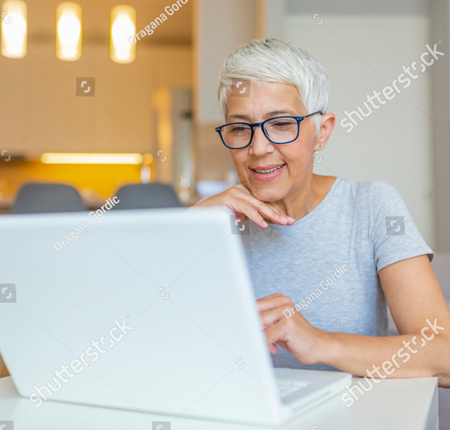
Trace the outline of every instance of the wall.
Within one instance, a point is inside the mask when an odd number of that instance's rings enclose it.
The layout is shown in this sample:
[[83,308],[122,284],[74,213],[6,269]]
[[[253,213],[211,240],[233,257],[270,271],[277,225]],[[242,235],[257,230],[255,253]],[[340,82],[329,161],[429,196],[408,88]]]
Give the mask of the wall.
[[[435,179],[436,185],[434,195],[436,207],[436,218],[437,248],[441,251],[450,253],[450,224],[449,219],[450,207],[450,111],[450,55],[433,67],[432,75],[433,127]],[[431,30],[432,39],[441,41],[440,48],[447,53],[449,52],[450,40],[450,0],[431,0],[431,19],[433,23]],[[450,274],[450,264],[447,268]]]
[[312,13],[292,14],[285,17],[284,37],[306,50],[324,66],[329,74],[331,91],[330,111],[336,114],[337,124],[326,149],[320,153],[314,171],[319,174],[342,176],[360,180],[380,179],[394,186],[402,195],[424,238],[431,247],[435,248],[435,208],[433,198],[434,187],[432,130],[433,126],[430,86],[432,66],[392,99],[362,121],[348,134],[349,127],[343,127],[339,124],[345,117],[344,111],[353,111],[359,106],[365,109],[363,103],[374,90],[381,91],[403,72],[402,66],[408,67],[414,61],[420,63],[420,56],[426,49],[425,44],[434,45],[435,41],[430,39],[429,17],[423,14],[362,15],[320,14],[314,17]]
[[194,105],[196,165],[196,180],[214,180],[225,181],[227,168],[233,164],[229,150],[224,147],[214,129],[223,123],[223,118],[219,108],[217,97],[217,88],[220,70],[224,60],[230,54],[241,44],[258,37],[258,21],[263,18],[258,13],[257,5],[261,2],[256,0],[244,0],[197,0],[194,15]]
[[224,60],[230,54],[241,44],[245,43],[257,37],[257,0],[226,0],[197,0],[194,21],[195,89],[196,93],[195,106],[195,121],[202,123],[220,123],[223,119],[217,102],[217,88],[220,70]]

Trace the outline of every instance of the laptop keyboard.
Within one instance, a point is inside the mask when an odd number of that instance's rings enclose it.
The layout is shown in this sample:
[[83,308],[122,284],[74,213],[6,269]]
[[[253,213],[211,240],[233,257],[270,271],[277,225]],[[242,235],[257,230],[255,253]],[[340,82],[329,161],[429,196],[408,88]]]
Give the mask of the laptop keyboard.
[[278,388],[278,392],[280,396],[281,397],[285,397],[304,388],[305,388],[311,384],[297,381],[293,381],[285,379],[277,379],[276,381]]

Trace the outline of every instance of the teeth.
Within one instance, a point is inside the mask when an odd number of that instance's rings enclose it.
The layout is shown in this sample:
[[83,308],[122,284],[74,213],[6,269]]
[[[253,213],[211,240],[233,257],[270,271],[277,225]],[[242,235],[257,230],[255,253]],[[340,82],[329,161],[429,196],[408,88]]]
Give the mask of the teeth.
[[255,171],[261,174],[268,174],[273,172],[279,169],[284,166],[284,165],[285,164],[281,165],[275,168],[267,170],[256,170],[255,168]]

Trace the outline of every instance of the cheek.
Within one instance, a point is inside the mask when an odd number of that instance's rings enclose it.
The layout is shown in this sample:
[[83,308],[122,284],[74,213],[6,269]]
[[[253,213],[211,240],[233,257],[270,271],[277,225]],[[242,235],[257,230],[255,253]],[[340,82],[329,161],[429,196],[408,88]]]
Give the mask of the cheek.
[[239,151],[232,151],[231,154],[232,159],[239,177],[242,181],[242,177],[245,176],[245,169],[247,158],[246,154],[244,153],[239,153]]
[[279,149],[280,154],[281,158],[291,169],[296,167],[302,164],[302,160],[304,159],[304,155],[300,149],[302,146],[301,142],[298,141],[293,143],[296,144],[288,148],[287,146]]
[[245,165],[247,158],[247,156],[244,150],[230,150],[232,159],[237,168],[239,167],[241,168]]
[[299,178],[308,168],[312,158],[312,150],[307,146],[308,142],[302,141],[295,142],[296,146],[285,150],[281,154],[282,158],[287,165],[290,179]]
[[293,145],[283,151],[282,154],[285,159],[292,164],[297,164],[295,165],[303,164],[301,165],[307,164],[309,159],[312,155],[313,142],[308,138],[309,136],[299,138],[296,142],[293,142]]

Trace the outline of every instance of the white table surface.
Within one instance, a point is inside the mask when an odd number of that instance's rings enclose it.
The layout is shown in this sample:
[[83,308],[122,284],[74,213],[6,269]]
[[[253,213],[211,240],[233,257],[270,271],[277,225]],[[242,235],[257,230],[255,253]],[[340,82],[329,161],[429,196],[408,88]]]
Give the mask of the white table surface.
[[[437,378],[398,379],[383,380],[348,408],[340,398],[342,393],[292,421],[279,429],[300,430],[349,430],[354,429],[363,430],[405,429],[412,430],[425,429],[438,430],[438,393]],[[5,421],[14,421],[14,430],[91,430],[114,429],[147,430],[152,429],[152,421],[171,421],[171,430],[255,430],[259,427],[148,414],[143,413],[70,404],[48,401],[36,410],[28,399],[20,397],[11,378],[0,379],[0,425]],[[357,384],[361,378],[353,377],[353,384]]]

